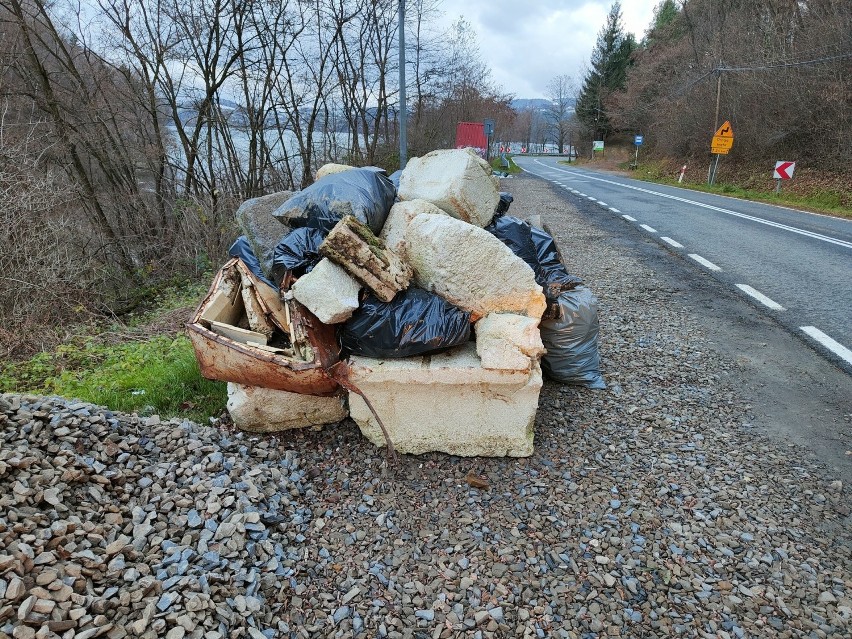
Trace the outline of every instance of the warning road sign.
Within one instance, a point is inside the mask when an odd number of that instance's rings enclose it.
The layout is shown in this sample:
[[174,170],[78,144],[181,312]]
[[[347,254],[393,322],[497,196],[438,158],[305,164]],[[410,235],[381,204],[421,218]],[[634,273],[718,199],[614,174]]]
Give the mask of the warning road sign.
[[714,136],[711,143],[711,153],[716,154],[728,154],[733,144],[733,137],[726,137]]
[[725,121],[714,134],[714,137],[728,138],[733,139],[734,135],[732,127],[729,121]]
[[718,129],[714,135],[711,142],[711,153],[716,154],[728,154],[728,153],[732,147],[734,139],[733,129],[729,121],[725,121]]
[[777,161],[775,166],[773,178],[778,179],[792,179],[795,166],[795,162],[783,161]]

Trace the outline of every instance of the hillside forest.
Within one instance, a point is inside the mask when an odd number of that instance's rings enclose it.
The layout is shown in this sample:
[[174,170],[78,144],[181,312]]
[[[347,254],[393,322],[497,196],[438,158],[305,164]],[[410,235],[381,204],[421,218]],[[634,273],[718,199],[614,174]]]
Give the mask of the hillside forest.
[[[0,358],[22,357],[46,346],[68,325],[90,317],[123,315],[165,284],[205,277],[221,263],[236,232],[232,215],[240,202],[263,194],[310,185],[315,168],[327,162],[399,168],[399,0],[87,0],[0,0]],[[585,72],[554,68],[545,104],[521,107],[496,84],[470,24],[460,17],[449,30],[439,30],[440,0],[405,0],[405,65],[409,157],[453,145],[456,122],[495,119],[495,140],[587,148],[593,139],[616,140],[644,132],[648,153],[677,159],[707,157],[718,92],[724,118],[734,122],[739,157],[757,162],[791,153],[828,172],[849,170],[852,129],[850,70],[852,63],[852,3],[841,0],[664,0],[644,34],[624,33],[619,3],[613,4]]]

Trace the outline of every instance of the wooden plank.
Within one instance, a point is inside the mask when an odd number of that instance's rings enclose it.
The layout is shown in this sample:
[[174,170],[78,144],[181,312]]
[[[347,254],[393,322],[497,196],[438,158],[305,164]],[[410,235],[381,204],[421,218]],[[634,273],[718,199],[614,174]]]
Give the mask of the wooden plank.
[[218,322],[226,324],[235,324],[239,319],[244,309],[241,298],[238,297],[235,304],[225,292],[220,289],[213,296],[202,313],[199,319],[210,322]]
[[211,321],[210,325],[211,330],[218,334],[229,338],[235,341],[245,344],[249,342],[253,342],[265,345],[267,344],[267,337],[260,333],[244,329],[217,321]]
[[407,288],[413,276],[413,272],[410,266],[391,250],[387,248],[382,240],[374,235],[370,229],[352,216],[345,216],[331,231],[319,248],[320,253],[339,265],[360,283],[373,291],[380,300],[390,302],[396,293]]
[[263,334],[269,339],[272,335],[274,331],[274,327],[267,317],[264,306],[260,301],[257,293],[258,289],[255,284],[256,280],[249,275],[248,272],[241,271],[241,277],[242,287],[241,291],[244,305],[250,329]]

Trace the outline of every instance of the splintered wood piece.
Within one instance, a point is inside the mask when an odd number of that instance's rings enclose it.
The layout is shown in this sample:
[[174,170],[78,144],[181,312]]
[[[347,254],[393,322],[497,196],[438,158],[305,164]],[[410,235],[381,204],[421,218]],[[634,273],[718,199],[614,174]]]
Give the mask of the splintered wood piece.
[[[242,287],[241,292],[250,330],[263,334],[270,339],[274,332],[275,328],[268,318],[264,308],[258,296],[258,286],[255,285],[255,281],[247,272],[241,271]],[[262,283],[261,286],[267,286]]]
[[267,342],[267,338],[264,334],[215,321],[210,321],[210,327],[213,332],[241,343],[246,344],[253,342],[265,345]]
[[484,490],[489,488],[489,483],[487,478],[477,475],[472,471],[470,471],[465,478],[466,483],[472,487],[477,489]]
[[363,285],[373,291],[378,298],[389,303],[398,292],[407,288],[413,276],[412,268],[398,255],[388,248],[382,240],[374,235],[370,229],[352,216],[346,216],[334,227],[319,248],[320,253],[339,265]]

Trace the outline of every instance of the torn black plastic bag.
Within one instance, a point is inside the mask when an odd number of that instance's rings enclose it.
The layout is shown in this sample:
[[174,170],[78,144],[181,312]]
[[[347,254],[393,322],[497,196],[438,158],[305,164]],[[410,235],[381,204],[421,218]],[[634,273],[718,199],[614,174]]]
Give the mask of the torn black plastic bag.
[[570,274],[562,263],[556,244],[552,236],[542,229],[531,227],[531,239],[534,245],[540,271],[536,272],[537,282],[545,288],[545,293],[555,285],[559,285],[559,292],[573,288],[583,283],[581,278]]
[[236,257],[242,260],[253,274],[260,280],[277,290],[277,286],[267,278],[262,269],[260,262],[255,254],[249,241],[246,236],[241,236],[229,247],[228,254],[232,257]]
[[323,258],[319,253],[319,247],[324,240],[325,235],[316,229],[306,228],[299,228],[293,230],[282,239],[275,247],[271,272],[273,279],[280,282],[288,270],[296,277],[299,277],[310,271]]
[[295,195],[273,212],[273,216],[292,228],[306,227],[318,230],[326,236],[345,215],[352,215],[371,229],[375,235],[379,235],[396,196],[396,189],[383,170],[375,167],[348,169],[339,173],[328,175]]
[[514,254],[524,260],[532,269],[538,279],[541,270],[535,245],[532,239],[531,233],[532,229],[530,225],[521,219],[511,216],[503,215],[494,217],[491,223],[484,228],[511,249]]
[[342,346],[352,354],[377,358],[402,358],[433,353],[466,343],[470,337],[470,314],[458,308],[436,295],[421,289],[411,288],[398,293],[391,302],[385,303],[370,293],[342,328]]
[[542,368],[549,377],[561,382],[585,386],[594,389],[605,389],[606,385],[600,371],[600,357],[598,347],[598,337],[599,327],[597,307],[597,300],[591,290],[584,286],[578,286],[572,290],[564,292],[558,298],[560,313],[556,319],[542,321],[540,325],[540,334],[547,352],[542,361]]
[[503,215],[508,212],[510,206],[513,201],[513,197],[511,193],[507,192],[499,192],[499,201],[495,209],[495,216],[499,216]]

